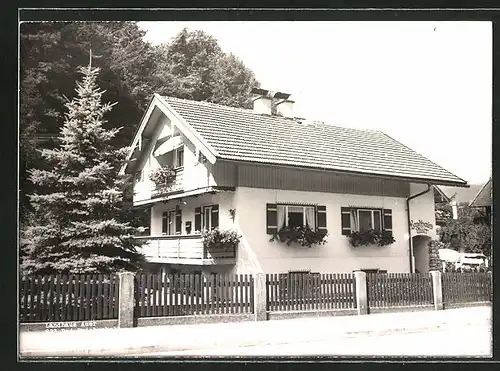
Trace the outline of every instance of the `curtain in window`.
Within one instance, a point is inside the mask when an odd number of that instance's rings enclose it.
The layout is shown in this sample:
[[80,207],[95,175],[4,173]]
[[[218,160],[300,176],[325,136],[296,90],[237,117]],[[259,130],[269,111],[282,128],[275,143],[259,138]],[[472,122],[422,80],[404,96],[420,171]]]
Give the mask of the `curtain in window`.
[[280,230],[285,224],[285,206],[281,205],[278,205],[277,208],[277,231],[281,231]]
[[351,231],[359,231],[359,226],[357,218],[357,213],[355,209],[352,209],[350,212],[350,221]]
[[305,207],[305,213],[306,221],[306,225],[310,228],[314,230],[315,228],[315,211],[314,207]]

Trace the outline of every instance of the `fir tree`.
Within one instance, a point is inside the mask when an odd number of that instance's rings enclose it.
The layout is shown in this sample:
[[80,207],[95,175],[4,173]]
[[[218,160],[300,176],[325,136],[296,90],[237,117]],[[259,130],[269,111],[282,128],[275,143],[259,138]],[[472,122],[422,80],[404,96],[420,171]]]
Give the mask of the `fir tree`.
[[45,161],[49,170],[34,169],[30,173],[30,180],[42,192],[29,195],[36,222],[28,228],[24,234],[23,243],[26,248],[23,252],[22,271],[26,274],[77,273],[111,273],[123,270],[136,270],[143,257],[136,250],[137,244],[133,239],[136,229],[127,222],[123,199],[123,192],[128,180],[117,174],[125,158],[126,148],[116,150],[111,144],[120,129],[106,129],[104,116],[111,110],[114,104],[101,102],[103,93],[95,83],[100,69],[89,66],[80,68],[83,77],[82,81],[76,83],[77,97],[65,104],[68,110],[61,132],[62,142],[59,148],[42,150],[41,155]]

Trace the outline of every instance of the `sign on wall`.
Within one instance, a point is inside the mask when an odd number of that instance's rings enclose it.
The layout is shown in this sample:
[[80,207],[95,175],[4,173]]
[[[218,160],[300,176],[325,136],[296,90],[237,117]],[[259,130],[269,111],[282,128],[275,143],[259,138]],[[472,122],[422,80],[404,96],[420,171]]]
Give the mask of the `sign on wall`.
[[431,223],[420,220],[416,221],[410,220],[410,225],[411,229],[416,231],[419,234],[427,234],[428,231],[433,229],[433,224]]

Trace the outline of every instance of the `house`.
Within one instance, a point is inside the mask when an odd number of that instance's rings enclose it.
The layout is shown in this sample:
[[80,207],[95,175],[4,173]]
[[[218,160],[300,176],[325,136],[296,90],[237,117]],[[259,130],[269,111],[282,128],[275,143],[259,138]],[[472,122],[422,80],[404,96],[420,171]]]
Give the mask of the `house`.
[[469,205],[474,208],[478,210],[482,217],[483,221],[489,224],[491,221],[492,194],[492,182],[491,177],[481,188],[473,199]]
[[[133,205],[151,207],[150,235],[138,237],[146,242],[142,250],[151,264],[150,269],[170,271],[243,273],[257,272],[272,273],[295,271],[330,272],[351,272],[355,270],[383,270],[389,272],[428,271],[428,241],[436,237],[433,185],[468,187],[466,182],[380,131],[343,128],[293,117],[293,103],[286,94],[270,94],[261,90],[251,110],[155,95],[141,121],[122,172],[135,175]],[[315,244],[308,248],[295,243],[287,244],[271,238],[286,227],[304,228],[327,233],[324,244]],[[199,231],[213,228],[236,231],[241,237],[239,244],[230,248],[208,249]],[[378,230],[393,237],[395,241],[386,245],[351,246],[349,235],[352,231]]]

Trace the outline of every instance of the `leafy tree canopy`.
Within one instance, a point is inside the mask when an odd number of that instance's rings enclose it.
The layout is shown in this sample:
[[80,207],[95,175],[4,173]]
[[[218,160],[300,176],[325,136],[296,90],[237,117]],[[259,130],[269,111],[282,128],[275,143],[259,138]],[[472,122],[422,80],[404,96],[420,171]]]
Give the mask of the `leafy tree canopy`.
[[458,208],[458,217],[456,220],[451,218],[446,219],[444,223],[439,230],[440,241],[451,244],[451,248],[463,248],[465,252],[480,253],[490,256],[491,250],[491,225],[481,221],[481,215],[477,210],[466,205]]
[[227,54],[222,51],[215,38],[200,30],[190,31],[186,27],[168,44],[158,47],[160,57],[158,73],[164,82],[156,91],[161,94],[200,101],[207,101],[235,107],[251,108],[252,88],[260,85],[255,78],[254,74],[244,63],[231,53]]

